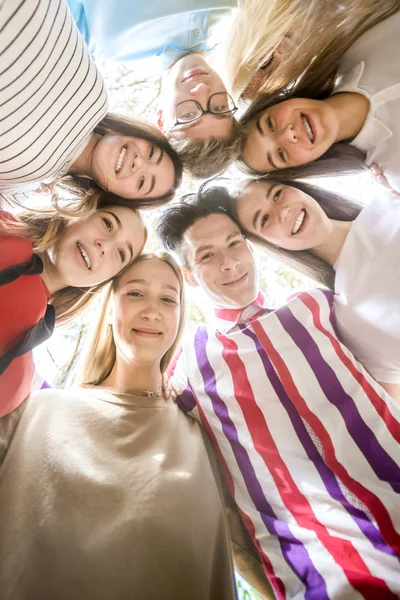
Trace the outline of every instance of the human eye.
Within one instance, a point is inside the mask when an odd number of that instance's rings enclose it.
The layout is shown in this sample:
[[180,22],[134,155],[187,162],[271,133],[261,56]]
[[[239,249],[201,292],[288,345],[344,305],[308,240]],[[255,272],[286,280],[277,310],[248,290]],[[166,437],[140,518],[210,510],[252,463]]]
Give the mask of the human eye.
[[145,178],[146,177],[142,176],[139,181],[138,190],[141,190],[142,189],[145,182]]
[[238,240],[234,240],[230,242],[229,247],[230,249],[230,247],[234,247],[241,243],[242,240],[236,239]]
[[197,111],[191,110],[187,110],[189,111],[184,112],[180,115],[180,119],[184,120],[188,120],[193,119],[197,117]]
[[151,144],[149,152],[149,159],[151,160],[154,155],[154,146],[155,145]]
[[205,262],[206,261],[212,257],[212,253],[207,253],[203,255],[202,255],[200,259],[201,262]]
[[275,132],[275,129],[270,116],[268,116],[267,120],[267,124],[271,132]]
[[127,292],[127,295],[132,297],[136,297],[138,298],[144,296],[139,291],[135,290],[132,290]]
[[216,113],[222,113],[227,112],[228,108],[226,104],[220,104],[213,107],[213,112]]
[[262,217],[260,225],[262,229],[268,221],[269,220],[269,216],[270,215],[266,214]]
[[105,217],[102,218],[102,219],[105,224],[105,225],[109,232],[111,232],[113,229],[113,224],[111,220]]
[[280,158],[282,162],[286,162],[285,154],[284,153],[282,149],[283,148],[278,148],[277,152],[279,157]]
[[126,258],[126,254],[124,250],[123,249],[119,249],[118,252],[122,263],[124,263]]
[[282,190],[280,189],[278,190],[274,193],[273,198],[275,202],[278,201],[279,197],[281,196]]
[[164,302],[168,304],[172,304],[176,305],[177,303],[177,301],[170,297],[164,297],[162,298],[163,302]]

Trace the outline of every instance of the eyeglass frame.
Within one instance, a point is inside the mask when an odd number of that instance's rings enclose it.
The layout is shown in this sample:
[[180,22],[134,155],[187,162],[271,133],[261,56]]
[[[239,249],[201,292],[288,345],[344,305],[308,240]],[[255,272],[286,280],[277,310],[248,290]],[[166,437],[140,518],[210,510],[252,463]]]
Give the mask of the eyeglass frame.
[[[171,127],[170,131],[178,125],[185,125],[196,121],[201,119],[204,115],[209,114],[220,115],[231,114],[233,115],[239,108],[236,106],[232,97],[228,92],[216,92],[209,97],[207,104],[207,110],[204,110],[200,103],[195,100],[185,100],[179,103],[175,107],[175,115],[176,121],[172,127]],[[182,122],[179,121],[176,114],[178,106],[187,102],[194,102],[201,111],[201,115],[195,118],[188,121]],[[234,108],[230,110],[223,112],[216,113],[210,110],[211,99],[217,94],[226,94],[230,99],[233,102]]]

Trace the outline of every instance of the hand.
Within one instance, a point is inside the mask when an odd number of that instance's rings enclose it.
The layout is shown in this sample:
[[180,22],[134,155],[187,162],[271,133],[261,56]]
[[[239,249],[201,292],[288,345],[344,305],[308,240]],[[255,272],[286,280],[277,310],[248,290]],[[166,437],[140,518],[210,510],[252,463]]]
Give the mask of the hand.
[[169,377],[165,372],[163,375],[162,382],[162,386],[163,394],[164,398],[166,401],[171,400],[176,403],[178,393],[174,386]]
[[387,179],[379,165],[378,166],[375,162],[369,167],[372,172],[377,182],[391,192],[393,195],[400,196],[400,193],[395,190],[395,189],[391,187]]

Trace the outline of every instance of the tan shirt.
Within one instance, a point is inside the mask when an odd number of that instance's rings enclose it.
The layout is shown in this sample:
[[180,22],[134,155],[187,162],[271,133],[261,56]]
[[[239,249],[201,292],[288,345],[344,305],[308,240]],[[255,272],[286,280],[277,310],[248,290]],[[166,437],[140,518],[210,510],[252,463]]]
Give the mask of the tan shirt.
[[197,423],[183,414],[176,405],[163,399],[118,394],[101,388],[79,389],[73,390],[41,390],[28,399],[8,448],[0,473],[0,587],[2,600],[179,600],[236,599],[229,533],[219,488],[214,477],[212,459],[205,449],[205,440]]

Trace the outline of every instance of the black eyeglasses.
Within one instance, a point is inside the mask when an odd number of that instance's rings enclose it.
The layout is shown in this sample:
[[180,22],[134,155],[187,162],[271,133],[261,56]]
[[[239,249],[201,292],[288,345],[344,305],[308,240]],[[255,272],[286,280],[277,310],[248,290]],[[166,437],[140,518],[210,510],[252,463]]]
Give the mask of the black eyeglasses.
[[220,92],[211,95],[208,101],[207,110],[203,110],[202,106],[196,100],[186,100],[176,105],[175,112],[176,121],[171,129],[177,125],[180,125],[190,123],[200,119],[203,115],[208,114],[222,115],[230,113],[234,114],[238,109],[235,105],[233,98],[227,92]]

